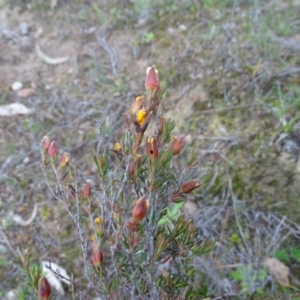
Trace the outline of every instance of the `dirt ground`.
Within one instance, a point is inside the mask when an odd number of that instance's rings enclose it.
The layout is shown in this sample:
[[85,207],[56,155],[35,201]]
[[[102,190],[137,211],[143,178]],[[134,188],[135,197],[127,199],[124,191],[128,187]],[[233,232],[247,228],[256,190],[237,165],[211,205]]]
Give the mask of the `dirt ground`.
[[[238,257],[242,252],[232,253],[232,246],[243,248],[240,228],[237,224],[236,205],[240,205],[240,224],[248,240],[265,239],[266,245],[260,241],[245,261],[255,269],[265,257],[277,257],[280,261],[280,252],[287,255],[281,261],[290,268],[291,284],[298,288],[300,260],[299,251],[300,213],[299,202],[300,100],[300,1],[234,1],[226,0],[180,1],[164,0],[158,1],[20,0],[11,1],[0,0],[0,257],[0,298],[19,286],[22,275],[18,261],[18,249],[31,248],[36,260],[45,260],[49,254],[57,263],[76,275],[74,256],[72,228],[66,214],[50,193],[41,166],[40,141],[45,134],[56,141],[61,152],[68,151],[72,160],[78,163],[79,176],[97,185],[92,156],[96,149],[97,129],[95,122],[102,123],[108,143],[112,147],[120,137],[124,127],[124,114],[133,100],[143,89],[145,69],[153,64],[158,68],[162,87],[166,89],[163,104],[165,115],[176,120],[176,132],[185,136],[186,145],[195,147],[199,155],[199,175],[203,189],[191,198],[186,208],[199,221],[200,235],[220,241],[224,255],[216,258],[221,248],[214,253],[209,264],[199,260],[199,269],[212,268],[239,263]],[[230,277],[230,288],[242,293],[243,280],[228,270],[220,273],[206,271],[211,282],[223,282],[226,276]],[[273,291],[278,292],[278,277],[269,275],[247,288],[250,294],[270,285]],[[210,296],[220,295],[224,290],[222,285],[212,284],[209,288]],[[267,229],[262,234],[253,229],[256,221]],[[237,196],[238,202],[225,202],[228,194]],[[222,224],[222,237],[217,235],[219,225]],[[66,289],[67,297],[71,298],[71,292]],[[210,223],[216,214],[215,224]]]

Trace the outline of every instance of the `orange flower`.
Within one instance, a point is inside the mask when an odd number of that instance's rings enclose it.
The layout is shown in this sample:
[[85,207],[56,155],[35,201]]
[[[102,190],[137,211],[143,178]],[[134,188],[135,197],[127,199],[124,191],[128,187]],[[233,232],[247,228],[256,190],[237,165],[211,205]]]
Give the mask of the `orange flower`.
[[158,158],[159,154],[157,143],[156,139],[153,137],[151,138],[147,138],[146,141],[146,153],[148,157],[152,159],[153,158]]
[[142,220],[143,220],[147,213],[148,206],[147,202],[146,197],[145,195],[138,199],[134,207],[132,212],[133,218],[133,219],[138,222]]
[[192,192],[192,191],[200,186],[199,182],[196,180],[191,180],[186,182],[181,185],[181,190],[183,194],[188,194]]
[[173,141],[170,146],[170,147],[173,151],[173,155],[176,155],[180,153],[183,147],[183,137],[174,137]]
[[44,276],[43,276],[39,279],[38,284],[38,295],[41,300],[46,300],[50,299],[51,292],[51,288],[49,283],[46,277]]
[[156,89],[159,89],[159,84],[158,71],[152,66],[153,67],[148,67],[146,71],[145,87],[148,92],[150,91],[150,92]]

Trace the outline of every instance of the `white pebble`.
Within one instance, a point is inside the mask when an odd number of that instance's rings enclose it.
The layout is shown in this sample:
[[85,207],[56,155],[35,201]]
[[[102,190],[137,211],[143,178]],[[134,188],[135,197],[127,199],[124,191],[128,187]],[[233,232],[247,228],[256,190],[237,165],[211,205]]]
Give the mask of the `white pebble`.
[[25,164],[28,164],[30,162],[30,158],[29,157],[25,157],[23,160],[24,165]]
[[13,86],[11,87],[13,91],[17,91],[21,89],[23,86],[24,85],[20,82],[15,82],[11,85]]
[[181,31],[186,31],[187,30],[187,26],[183,24],[181,24],[180,23],[179,28]]

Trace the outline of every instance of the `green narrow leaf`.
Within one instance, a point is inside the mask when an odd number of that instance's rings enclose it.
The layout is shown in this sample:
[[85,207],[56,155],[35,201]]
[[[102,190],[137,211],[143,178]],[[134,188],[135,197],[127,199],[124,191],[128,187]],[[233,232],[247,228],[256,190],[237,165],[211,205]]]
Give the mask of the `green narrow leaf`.
[[152,260],[153,262],[156,261],[165,250],[168,244],[168,240],[165,237],[163,233],[160,233],[157,237],[156,245],[154,253]]
[[299,263],[300,261],[300,250],[299,248],[291,247],[290,251],[291,253],[291,257],[298,261]]
[[100,173],[100,167],[96,156],[93,157],[94,161],[94,162],[96,166],[99,173]]
[[283,262],[286,262],[286,264],[289,260],[289,258],[288,254],[286,250],[279,250],[275,252],[274,257]]

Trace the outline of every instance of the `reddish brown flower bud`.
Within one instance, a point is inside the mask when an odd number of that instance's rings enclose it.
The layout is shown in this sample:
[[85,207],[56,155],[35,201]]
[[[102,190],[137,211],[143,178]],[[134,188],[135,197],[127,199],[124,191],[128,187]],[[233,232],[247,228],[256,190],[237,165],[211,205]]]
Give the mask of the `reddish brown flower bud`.
[[191,180],[186,182],[181,185],[181,190],[183,194],[188,194],[192,192],[192,191],[200,186],[199,182],[196,180]]
[[148,206],[146,198],[146,196],[145,195],[138,199],[134,207],[132,212],[133,218],[136,222],[143,220],[147,213]]
[[60,159],[59,161],[59,165],[61,168],[65,168],[69,163],[70,158],[68,153],[66,152],[64,152],[64,153]]
[[41,142],[41,146],[43,150],[47,151],[49,147],[51,142],[50,141],[49,137],[48,136],[44,136]]
[[82,191],[82,198],[85,200],[89,198],[91,194],[91,185],[88,183],[86,183]]
[[170,146],[170,147],[173,151],[173,155],[176,155],[180,153],[183,147],[183,137],[174,137],[173,141]]
[[136,174],[140,168],[141,166],[142,160],[142,156],[137,154],[134,160],[130,165],[128,171],[129,175],[132,176]]
[[155,89],[159,89],[159,84],[158,71],[152,66],[153,67],[148,67],[146,71],[145,87],[147,91],[152,91]]
[[50,299],[51,293],[51,288],[49,283],[46,277],[44,276],[43,276],[39,279],[38,284],[38,295],[41,300],[46,300]]
[[92,257],[92,261],[94,266],[97,267],[98,267],[102,264],[103,260],[103,254],[100,248],[98,246],[98,248],[93,250]]
[[151,138],[147,138],[146,141],[146,153],[148,157],[152,159],[153,158],[158,158],[159,154],[157,143],[156,139],[153,137]]
[[58,147],[55,141],[52,141],[48,149],[48,154],[51,158],[55,158],[57,156],[58,152]]

